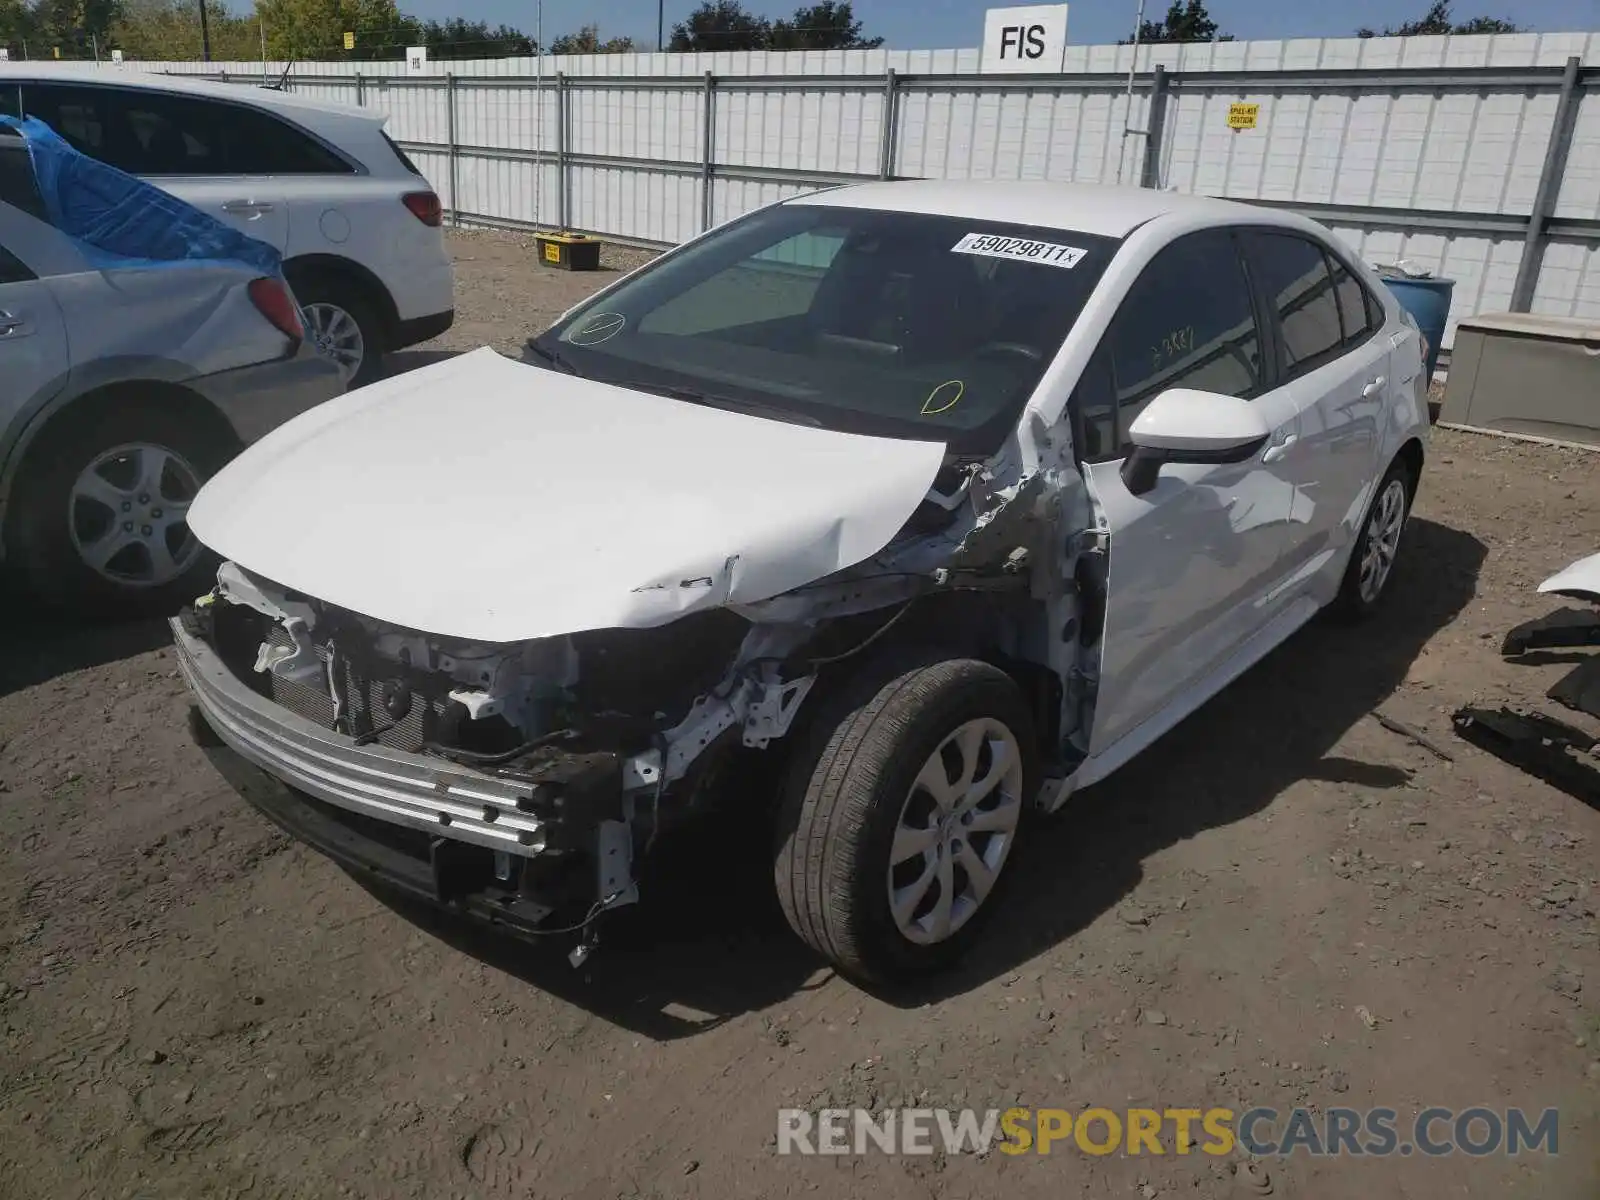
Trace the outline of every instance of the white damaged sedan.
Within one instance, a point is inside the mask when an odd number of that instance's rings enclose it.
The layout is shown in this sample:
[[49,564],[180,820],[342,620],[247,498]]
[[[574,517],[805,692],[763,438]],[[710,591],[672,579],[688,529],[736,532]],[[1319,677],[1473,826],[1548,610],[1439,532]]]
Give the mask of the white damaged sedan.
[[1325,607],[1362,617],[1383,600],[1421,470],[1427,431],[1421,335],[1375,277],[1321,226],[1282,212],[1146,190],[1022,184],[906,182],[844,188],[776,204],[715,229],[608,287],[531,341],[520,364],[484,349],[325,403],[266,437],[205,485],[188,516],[196,536],[226,558],[214,589],[172,624],[202,743],[247,798],[298,837],[381,882],[528,932],[578,927],[580,957],[606,911],[641,900],[636,871],[659,830],[716,802],[772,806],[775,887],[795,933],[850,975],[883,981],[950,960],[976,937],[1032,821],[1133,757]]

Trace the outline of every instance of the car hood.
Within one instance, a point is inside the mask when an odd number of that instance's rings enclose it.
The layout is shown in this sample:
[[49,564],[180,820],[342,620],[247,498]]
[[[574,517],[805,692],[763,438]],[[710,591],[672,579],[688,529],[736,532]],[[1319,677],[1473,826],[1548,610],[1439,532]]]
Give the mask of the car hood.
[[354,391],[295,418],[247,450],[203,487],[188,513],[191,529],[211,549],[279,585],[393,625],[475,641],[508,642],[597,628],[656,626],[698,609],[764,600],[861,561],[886,547],[923,499],[944,457],[944,444],[857,436],[704,407],[520,364],[485,349]]

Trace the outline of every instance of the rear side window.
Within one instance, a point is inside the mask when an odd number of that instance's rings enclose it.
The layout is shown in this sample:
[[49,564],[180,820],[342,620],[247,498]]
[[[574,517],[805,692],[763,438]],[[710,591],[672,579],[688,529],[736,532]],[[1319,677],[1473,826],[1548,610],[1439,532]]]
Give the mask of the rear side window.
[[28,112],[47,122],[75,148],[130,173],[148,176],[274,174],[352,174],[352,166],[310,137],[269,114],[241,106],[139,89],[29,84],[23,99]]
[[1251,398],[1262,389],[1260,338],[1244,267],[1231,234],[1224,230],[1209,230],[1182,237],[1161,251],[1145,269],[1119,308],[1108,334],[1109,362],[1114,392],[1119,453],[1126,450],[1126,431],[1143,407],[1161,391],[1180,387]]
[[103,161],[114,161],[108,157],[112,152],[104,123],[101,116],[99,95],[96,89],[55,85],[27,84],[24,89],[22,99],[26,114],[42,120],[75,149]]
[[218,107],[181,98],[118,90],[109,90],[104,105],[107,126],[112,127],[111,148],[119,160],[114,164],[131,173],[149,175],[189,175],[225,173],[228,169]]
[[1319,245],[1296,235],[1248,231],[1244,235],[1255,280],[1268,306],[1275,312],[1281,335],[1286,378],[1291,379],[1308,372],[1338,356],[1344,344],[1343,319],[1327,257]]
[[0,84],[0,115],[5,115],[20,119],[22,112],[22,107],[20,93],[20,84]]
[[422,173],[399,144],[394,141],[387,133],[382,133],[383,139],[405,168],[411,173],[420,177]]
[[0,130],[0,202],[6,203],[42,221],[48,220],[26,145],[20,137],[9,136]]
[[233,173],[270,175],[353,174],[355,169],[338,155],[302,131],[272,115],[259,110],[230,105],[223,107],[229,165]]
[[1341,261],[1329,255],[1340,316],[1345,347],[1353,347],[1378,329],[1383,323],[1382,313],[1376,301]]
[[29,281],[35,279],[36,275],[2,245],[0,245],[0,284],[5,284]]

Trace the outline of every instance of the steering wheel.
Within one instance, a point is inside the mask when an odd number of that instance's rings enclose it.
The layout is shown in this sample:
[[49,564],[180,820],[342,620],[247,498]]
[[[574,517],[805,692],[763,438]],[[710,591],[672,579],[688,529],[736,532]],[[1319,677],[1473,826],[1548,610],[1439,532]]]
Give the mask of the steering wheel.
[[996,341],[988,343],[977,350],[976,357],[984,357],[1003,354],[1014,355],[1024,358],[1034,363],[1043,362],[1043,353],[1036,348],[1019,342]]

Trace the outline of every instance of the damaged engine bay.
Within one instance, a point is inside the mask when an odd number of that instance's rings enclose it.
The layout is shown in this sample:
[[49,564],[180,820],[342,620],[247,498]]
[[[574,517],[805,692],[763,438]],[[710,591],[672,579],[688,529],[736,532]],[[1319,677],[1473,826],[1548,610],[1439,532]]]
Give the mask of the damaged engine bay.
[[[182,633],[209,646],[231,676],[263,699],[322,731],[321,756],[366,750],[365,776],[405,760],[411,773],[435,763],[434,797],[412,784],[402,804],[359,782],[306,802],[426,864],[435,901],[467,901],[486,916],[528,933],[579,932],[574,964],[593,948],[598,914],[638,900],[637,865],[662,829],[709,806],[749,758],[787,736],[818,681],[850,671],[855,656],[898,638],[954,644],[1003,664],[1030,691],[1052,765],[1041,801],[1052,807],[1068,794],[1063,782],[1084,755],[1094,696],[1104,555],[1083,479],[1074,468],[1037,472],[1001,487],[988,465],[948,463],[898,538],[865,562],[754,604],[701,604],[662,626],[589,630],[510,644],[473,643],[398,628],[279,586],[227,561],[214,588],[180,618]],[[200,669],[185,662],[192,685]]]

